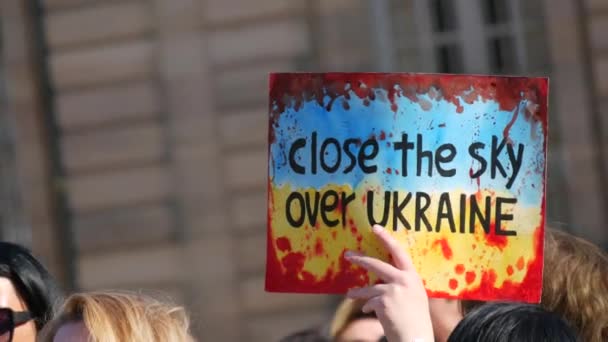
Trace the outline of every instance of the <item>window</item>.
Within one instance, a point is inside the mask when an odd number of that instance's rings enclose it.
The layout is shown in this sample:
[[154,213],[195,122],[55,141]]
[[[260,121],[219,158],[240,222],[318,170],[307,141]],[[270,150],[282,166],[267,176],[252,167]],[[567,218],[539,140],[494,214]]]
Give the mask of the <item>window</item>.
[[486,25],[491,24],[495,24],[508,23],[510,17],[510,13],[509,6],[506,0],[479,0],[482,9],[484,22]]
[[494,73],[502,73],[517,72],[517,64],[516,57],[514,54],[515,48],[513,38],[509,36],[501,36],[497,37],[489,37],[487,40],[487,46],[490,71]]
[[451,0],[432,0],[430,6],[431,15],[433,22],[433,28],[434,32],[442,33],[443,32],[449,32],[454,30],[457,28],[455,15],[453,15],[454,11],[453,4],[455,3]]
[[458,44],[446,44],[442,45],[438,45],[436,48],[436,55],[437,71],[444,73],[454,73],[461,72],[463,68],[462,58],[460,48]]
[[526,71],[524,31],[519,6],[519,0],[414,0],[414,18],[418,29],[422,64],[425,71],[429,71],[449,73],[483,73],[506,74],[522,73]]

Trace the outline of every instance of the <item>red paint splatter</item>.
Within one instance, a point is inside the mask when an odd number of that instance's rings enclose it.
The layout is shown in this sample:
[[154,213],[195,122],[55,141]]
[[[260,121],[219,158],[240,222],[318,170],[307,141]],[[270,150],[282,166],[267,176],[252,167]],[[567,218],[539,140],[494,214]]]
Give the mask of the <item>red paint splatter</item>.
[[322,256],[324,253],[324,248],[322,240],[319,238],[318,237],[316,241],[314,247],[315,255],[320,256]]
[[527,272],[522,282],[520,283],[507,280],[499,288],[496,284],[497,277],[495,271],[491,269],[482,271],[480,284],[477,288],[469,290],[464,290],[456,295],[452,295],[446,292],[427,290],[427,294],[431,297],[467,299],[487,301],[492,300],[496,301],[505,300],[511,301],[516,300],[531,303],[539,303],[541,296],[543,265],[543,258],[542,258],[544,247],[543,239],[544,233],[544,222],[545,218],[543,215],[541,226],[536,229],[534,236],[534,248],[536,257],[529,262]]
[[337,238],[337,233],[334,229],[334,231],[332,231],[331,235],[334,240]]
[[387,168],[385,172],[388,174],[392,174],[392,169],[391,168]]
[[[471,167],[469,171],[469,175],[472,180],[475,173],[472,167]],[[480,188],[480,177],[477,177],[475,178],[476,180],[478,191]]]
[[458,264],[457,266],[456,264],[455,270],[456,274],[462,274],[465,272],[465,268],[464,265],[460,264]]
[[[344,293],[349,289],[353,287],[361,287],[370,283],[369,275],[365,269],[350,264],[344,257],[344,251],[340,256],[336,273],[331,269],[336,265],[333,264],[324,276],[318,278],[303,269],[306,258],[304,254],[300,253],[290,253],[284,257],[279,261],[273,248],[267,248],[266,291],[273,292],[318,293],[332,293],[337,294]],[[270,233],[268,238],[273,238]]]
[[495,222],[491,222],[490,225],[490,232],[489,234],[485,234],[484,237],[488,246],[493,246],[498,248],[502,250],[508,245],[508,241],[507,236],[503,235],[497,235],[496,233]]
[[356,225],[352,219],[349,219],[349,222],[350,230],[353,236],[356,237],[360,235],[358,229]]
[[514,274],[514,270],[512,266],[510,265],[509,265],[506,270],[508,275],[511,276]]
[[285,237],[281,237],[276,240],[277,247],[280,251],[285,252],[291,251],[291,245],[289,240]]
[[450,260],[452,258],[453,254],[453,253],[449,245],[447,240],[444,238],[436,240],[435,240],[432,245],[432,249],[438,246],[440,247],[443,255],[446,260]]
[[344,207],[342,201],[342,199],[339,195],[337,199],[336,207],[335,211],[340,214],[342,214]]
[[476,277],[476,273],[471,271],[467,272],[466,271],[465,280],[468,283],[466,284],[471,284],[475,281]]
[[379,135],[378,139],[382,141],[386,139],[386,133],[382,130]]
[[449,287],[453,290],[457,289],[458,287],[458,281],[455,279],[450,279],[449,282]]
[[419,104],[422,110],[427,111],[429,111],[432,107],[432,103],[429,101],[425,99],[419,99]]
[[523,257],[520,257],[517,262],[516,266],[519,271],[520,269],[520,271],[524,269],[525,265]]
[[304,281],[309,282],[313,282],[315,278],[310,272],[306,271],[302,271],[301,274]]
[[395,174],[397,175],[401,174],[400,173],[398,169],[395,169]]
[[486,283],[493,284],[495,284],[496,283],[497,275],[495,270],[493,269],[489,269],[489,271],[485,272],[482,276],[482,278],[486,277],[485,279],[487,280]]
[[367,203],[366,202],[366,193],[363,194],[361,199],[363,204]]
[[287,271],[288,274],[292,272],[295,274],[299,273],[302,271],[306,258],[306,256],[302,253],[297,252],[297,253],[292,252],[284,256],[281,261],[283,266]]
[[520,108],[520,103],[518,103],[516,108],[510,121],[505,127],[503,131],[503,137],[509,144],[513,144],[509,136],[510,129],[511,129],[517,119]]
[[458,113],[464,112],[461,99],[468,103],[478,99],[485,101],[496,101],[499,105],[499,109],[505,111],[513,111],[523,99],[539,105],[535,111],[525,110],[527,120],[540,121],[546,134],[548,79],[540,78],[483,76],[458,75],[391,73],[272,73],[269,78],[269,111],[271,115],[269,134],[269,141],[274,142],[272,128],[278,117],[288,106],[298,111],[306,100],[315,100],[322,107],[327,96],[330,100],[327,106],[331,111],[331,105],[336,98],[341,97],[346,100],[352,92],[366,103],[376,100],[375,89],[382,89],[387,92],[387,97],[391,105],[391,110],[397,113],[398,107],[396,101],[398,97],[406,97],[412,101],[419,102],[418,94],[437,93],[437,98],[441,98],[455,105]]

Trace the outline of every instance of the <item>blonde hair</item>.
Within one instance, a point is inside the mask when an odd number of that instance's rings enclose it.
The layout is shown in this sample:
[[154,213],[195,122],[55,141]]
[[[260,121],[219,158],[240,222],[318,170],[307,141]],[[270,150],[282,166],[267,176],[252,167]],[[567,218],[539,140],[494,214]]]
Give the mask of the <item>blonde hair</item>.
[[336,310],[332,319],[329,333],[332,340],[337,339],[348,326],[352,322],[362,318],[374,318],[376,317],[374,313],[366,314],[362,312],[362,308],[365,303],[364,301],[356,300],[345,298],[340,304]]
[[51,342],[61,326],[71,322],[82,322],[87,328],[91,342],[119,342],[123,341],[144,342],[156,341],[161,342],[171,342],[194,341],[189,333],[189,320],[185,311],[182,307],[167,304],[151,297],[136,293],[113,291],[82,293],[72,295],[66,301],[57,317],[43,331],[41,340]]
[[541,305],[551,311],[558,313],[574,327],[585,341],[594,342],[608,341],[608,256],[597,246],[589,242],[569,234],[554,230],[549,230],[545,240],[545,262],[542,301]]

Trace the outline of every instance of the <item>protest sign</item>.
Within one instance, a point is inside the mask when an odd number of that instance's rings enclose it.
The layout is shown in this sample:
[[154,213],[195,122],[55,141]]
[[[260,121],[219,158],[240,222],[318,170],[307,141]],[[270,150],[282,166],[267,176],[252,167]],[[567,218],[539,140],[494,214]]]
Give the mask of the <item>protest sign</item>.
[[348,289],[378,282],[377,277],[343,259],[345,250],[354,250],[385,260],[390,258],[371,232],[372,224],[382,224],[410,254],[429,294],[436,297],[539,302],[541,293],[544,233],[548,79],[541,78],[424,74],[342,73],[279,73],[270,75],[268,209],[266,290],[273,292],[342,293]]

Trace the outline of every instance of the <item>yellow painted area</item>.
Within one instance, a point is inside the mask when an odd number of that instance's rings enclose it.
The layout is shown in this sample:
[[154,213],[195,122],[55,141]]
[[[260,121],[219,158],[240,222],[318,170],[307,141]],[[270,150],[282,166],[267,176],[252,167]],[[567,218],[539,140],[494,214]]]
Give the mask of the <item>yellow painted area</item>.
[[[526,208],[519,204],[506,206],[509,210],[502,210],[512,214],[515,220],[502,223],[503,230],[517,231],[517,236],[509,236],[503,249],[486,244],[486,234],[478,222],[473,235],[468,230],[468,214],[466,218],[466,233],[452,233],[445,219],[439,232],[428,232],[423,224],[421,231],[414,231],[414,196],[402,212],[413,227],[409,231],[400,225],[395,233],[387,228],[410,254],[417,270],[424,280],[428,290],[444,292],[455,296],[466,290],[474,290],[480,286],[482,271],[493,269],[496,275],[495,287],[499,287],[507,280],[513,283],[521,283],[526,274],[528,263],[536,257],[534,235],[542,221],[540,208]],[[374,214],[377,219],[381,218],[384,202],[384,191],[379,184],[369,180],[362,182],[355,190],[348,186],[329,185],[320,190],[321,195],[328,190],[349,194],[355,193],[355,199],[346,206],[346,222],[335,227],[326,227],[318,213],[316,226],[312,226],[307,219],[301,228],[290,227],[286,217],[286,201],[291,192],[309,193],[310,199],[314,198],[314,189],[295,189],[287,185],[280,188],[271,187],[271,233],[279,261],[290,252],[299,252],[305,255],[304,271],[308,272],[317,280],[323,279],[328,272],[338,273],[341,254],[346,250],[354,250],[388,261],[388,255],[372,234],[367,215],[367,191],[374,190]],[[459,196],[464,192],[456,190],[449,193],[457,232],[459,228]],[[440,192],[431,195],[431,204],[426,213],[433,226],[437,215]],[[291,247],[290,251],[281,250],[275,245],[278,238],[288,238]],[[492,218],[494,215],[494,200],[500,194],[481,190],[475,195],[481,198],[492,195]],[[338,209],[327,214],[329,220],[342,220],[342,214]],[[446,241],[452,253],[448,260],[442,247],[441,239]],[[292,205],[291,210],[293,217],[299,217],[301,213],[297,205]],[[391,204],[387,227],[393,227]],[[457,265],[462,265],[463,272],[456,274]],[[467,284],[467,272],[476,274],[473,281],[470,273]],[[402,199],[408,193],[402,190],[399,195]],[[479,203],[483,209],[485,202],[481,199]],[[370,275],[370,283],[377,279]],[[504,197],[513,197],[505,192]]]

